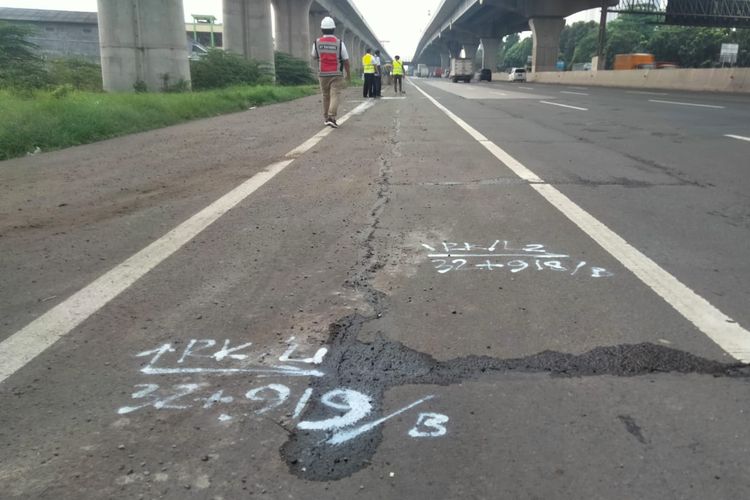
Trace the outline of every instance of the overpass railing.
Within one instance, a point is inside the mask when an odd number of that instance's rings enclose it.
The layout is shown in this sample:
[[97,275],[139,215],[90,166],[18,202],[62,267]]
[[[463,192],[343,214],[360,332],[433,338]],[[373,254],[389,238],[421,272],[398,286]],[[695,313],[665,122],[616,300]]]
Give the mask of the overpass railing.
[[722,27],[750,27],[750,0],[621,0],[618,5],[610,10],[611,12],[646,15],[654,16],[654,22],[661,24]]

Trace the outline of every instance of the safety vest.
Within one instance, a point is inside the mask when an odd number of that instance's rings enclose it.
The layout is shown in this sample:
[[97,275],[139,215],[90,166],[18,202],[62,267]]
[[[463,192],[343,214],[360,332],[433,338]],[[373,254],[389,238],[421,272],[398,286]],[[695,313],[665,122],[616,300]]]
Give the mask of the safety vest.
[[317,55],[319,62],[319,76],[342,76],[343,72],[341,70],[342,56],[341,43],[339,39],[332,35],[325,35],[317,40],[315,46]]
[[375,71],[374,57],[370,54],[364,54],[362,61],[365,74],[374,74],[376,70]]
[[393,70],[392,72],[394,76],[402,76],[404,73],[403,63],[399,60],[394,60],[393,63]]

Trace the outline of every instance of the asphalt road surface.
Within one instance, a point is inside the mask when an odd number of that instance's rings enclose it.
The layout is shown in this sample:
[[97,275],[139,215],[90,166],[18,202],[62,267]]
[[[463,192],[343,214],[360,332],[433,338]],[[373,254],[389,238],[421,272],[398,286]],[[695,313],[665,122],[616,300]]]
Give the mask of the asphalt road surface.
[[317,97],[75,148],[0,163],[0,498],[62,499],[200,498],[337,499],[433,498],[693,499],[750,497],[750,327],[750,98],[739,96],[497,83],[465,85],[436,80],[413,80],[405,95],[364,102],[349,90],[340,130],[323,129]]

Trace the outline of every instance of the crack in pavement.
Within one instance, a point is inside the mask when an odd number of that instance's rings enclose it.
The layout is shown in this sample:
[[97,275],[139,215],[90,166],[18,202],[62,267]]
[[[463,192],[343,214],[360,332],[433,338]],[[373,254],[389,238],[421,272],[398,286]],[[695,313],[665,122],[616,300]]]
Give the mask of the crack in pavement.
[[[661,373],[698,374],[719,377],[750,378],[750,365],[723,363],[699,357],[689,353],[649,343],[600,347],[579,355],[548,351],[521,358],[503,359],[484,356],[469,356],[443,361],[388,339],[381,331],[370,343],[359,341],[359,335],[365,325],[383,316],[387,309],[386,295],[373,287],[375,275],[383,266],[374,246],[375,235],[380,226],[380,218],[391,197],[391,161],[386,153],[380,157],[381,165],[377,200],[370,214],[369,232],[364,241],[365,254],[359,265],[360,271],[346,284],[362,293],[374,311],[371,315],[354,314],[332,324],[329,329],[329,351],[320,368],[326,375],[311,381],[310,387],[316,395],[327,394],[344,389],[357,391],[368,397],[371,410],[367,415],[375,423],[384,413],[383,402],[386,391],[395,387],[409,385],[430,385],[447,386],[467,380],[474,380],[488,373],[502,374],[519,373],[539,374],[544,373],[560,377],[582,377],[599,376],[632,377]],[[315,481],[331,481],[348,477],[368,466],[383,438],[382,425],[371,425],[355,438],[340,444],[330,444],[335,430],[295,428],[279,451],[291,473],[300,478]],[[321,422],[332,417],[341,418],[350,410],[349,405],[330,405],[318,398],[312,398],[300,421]],[[394,157],[400,155],[399,144],[400,123],[397,112],[389,139]]]

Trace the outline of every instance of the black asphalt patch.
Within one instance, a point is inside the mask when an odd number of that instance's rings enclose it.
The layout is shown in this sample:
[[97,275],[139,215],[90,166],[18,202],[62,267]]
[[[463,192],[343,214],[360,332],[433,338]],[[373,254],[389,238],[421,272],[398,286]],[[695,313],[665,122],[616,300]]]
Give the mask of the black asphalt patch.
[[[327,375],[312,382],[311,386],[318,394],[344,388],[368,394],[373,404],[373,421],[383,415],[383,396],[389,388],[407,385],[435,385],[446,386],[478,378],[485,374],[546,373],[556,377],[584,377],[599,376],[632,377],[668,373],[707,375],[717,377],[750,378],[750,365],[720,363],[667,347],[649,343],[600,347],[579,355],[548,351],[522,358],[501,359],[484,356],[469,356],[441,362],[426,354],[389,340],[382,333],[371,344],[359,341],[358,336],[364,324],[373,319],[356,315],[331,326],[330,350],[321,368]],[[333,436],[333,432],[294,430],[280,452],[294,475],[308,480],[327,481],[345,478],[368,466],[382,438],[382,426],[378,426],[356,439],[338,446],[325,443]],[[312,402],[302,419],[314,421],[331,418],[331,408],[318,401]],[[627,430],[641,442],[645,441],[634,421],[628,418],[622,419]]]

